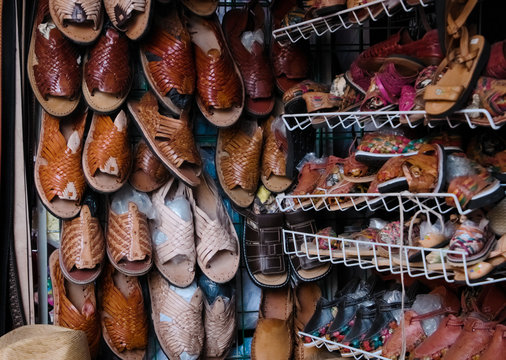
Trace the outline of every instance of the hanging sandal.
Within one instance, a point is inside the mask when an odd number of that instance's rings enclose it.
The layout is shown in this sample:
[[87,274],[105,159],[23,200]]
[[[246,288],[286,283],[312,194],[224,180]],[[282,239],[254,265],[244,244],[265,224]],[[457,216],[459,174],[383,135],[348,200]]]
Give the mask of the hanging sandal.
[[212,15],[216,11],[219,1],[217,0],[181,0],[181,3],[189,10],[195,14],[203,17],[207,17]]
[[437,24],[441,24],[438,28],[439,39],[443,53],[449,53],[453,48],[454,42],[458,43],[458,39],[461,38],[466,21],[479,0],[445,0],[443,1],[435,1],[436,9]]
[[149,149],[144,140],[141,139],[137,145],[135,153],[134,162],[131,173],[129,178],[129,182],[136,190],[147,193],[156,190],[168,181],[170,174],[169,172],[154,153]]
[[126,36],[132,41],[136,41],[143,37],[149,28],[151,15],[154,7],[154,0],[131,0],[127,1],[117,0],[104,0],[104,4],[105,10],[114,27],[120,31],[125,32]]

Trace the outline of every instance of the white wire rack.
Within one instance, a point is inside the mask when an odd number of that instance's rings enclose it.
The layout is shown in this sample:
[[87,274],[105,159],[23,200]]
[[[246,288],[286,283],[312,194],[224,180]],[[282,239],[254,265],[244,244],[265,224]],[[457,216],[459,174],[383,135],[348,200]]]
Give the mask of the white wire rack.
[[406,125],[413,128],[425,123],[432,128],[442,124],[448,124],[451,129],[465,123],[472,129],[479,127],[473,120],[479,118],[481,122],[487,122],[490,127],[496,130],[502,127],[503,123],[499,124],[495,123],[494,119],[486,109],[463,109],[455,112],[452,116],[447,116],[442,118],[430,117],[424,110],[412,111],[371,111],[337,112],[307,113],[299,114],[283,114],[282,118],[288,130],[292,131],[297,128],[301,129],[305,129],[312,125],[317,123],[321,126],[326,126],[330,129],[340,126],[345,129],[356,126],[363,128],[372,123],[377,128],[381,128],[385,126],[396,128],[402,125]]
[[[467,255],[463,252],[442,248],[438,249],[404,245],[379,243],[374,242],[337,237],[318,235],[287,230],[283,230],[284,250],[286,254],[317,260],[321,262],[330,262],[334,264],[343,264],[347,266],[358,266],[363,269],[375,269],[380,272],[389,272],[393,274],[405,273],[411,277],[425,276],[428,280],[442,279],[449,283],[458,282],[465,283],[469,286],[475,286],[499,282],[506,280],[505,272],[497,272],[478,280],[471,280],[468,265]],[[446,261],[449,254],[462,256],[462,266],[455,267]],[[440,263],[430,263],[426,258],[430,253],[434,253],[436,258],[441,259]],[[408,260],[414,253],[418,254],[415,261]],[[332,242],[337,249],[331,247]],[[459,278],[455,278],[457,271]],[[325,244],[323,248],[320,243]]]
[[[281,43],[294,43],[302,39],[307,39],[314,34],[317,36],[321,36],[328,32],[332,33],[340,29],[347,29],[355,25],[363,25],[359,18],[358,11],[367,11],[370,20],[375,21],[379,19],[374,16],[372,9],[376,5],[381,5],[386,16],[391,17],[393,14],[392,9],[387,8],[388,0],[377,0],[368,3],[331,14],[325,16],[319,17],[277,29],[272,32],[275,39]],[[410,12],[414,8],[406,4],[404,0],[400,0],[400,4],[399,8],[406,12]],[[427,6],[427,0],[418,0],[422,6]],[[353,23],[350,19],[354,19]]]

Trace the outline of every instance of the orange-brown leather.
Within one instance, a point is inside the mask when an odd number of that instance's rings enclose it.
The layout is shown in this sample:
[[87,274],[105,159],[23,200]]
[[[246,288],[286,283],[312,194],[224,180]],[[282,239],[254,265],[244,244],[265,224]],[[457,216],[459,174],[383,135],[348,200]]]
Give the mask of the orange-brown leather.
[[168,17],[163,19],[164,23],[163,27],[155,27],[150,36],[143,45],[143,50],[156,56],[157,60],[152,60],[148,57],[149,62],[148,66],[152,76],[160,93],[166,95],[171,89],[176,89],[179,94],[192,94],[195,88],[196,74],[190,35],[182,23],[175,10]]
[[138,12],[142,13],[145,12],[146,0],[104,0],[104,6],[109,17],[114,26],[125,31],[124,27],[129,19],[134,15],[134,12]]
[[96,30],[101,17],[101,0],[53,0],[53,4],[55,12],[58,16],[60,22],[63,24],[67,22],[76,23],[93,22],[93,28]]
[[232,189],[238,186],[247,191],[254,192],[257,187],[260,169],[260,158],[262,146],[262,141],[263,131],[258,125],[252,137],[251,137],[241,130],[236,128],[228,128],[223,130],[223,150],[229,154],[222,157],[222,168],[221,168],[226,186],[230,189]]
[[439,172],[438,165],[438,157],[437,146],[426,144],[419,149],[418,154],[406,158],[405,162],[401,166],[405,176],[409,184],[409,190],[412,192],[429,192],[433,190],[437,182]]
[[102,283],[102,293],[103,291],[102,305],[103,311],[109,315],[104,318],[105,327],[116,349],[121,352],[125,350],[144,349],[147,345],[147,334],[148,328],[147,315],[144,308],[143,298],[141,289],[137,279],[132,276],[130,286],[130,296],[126,298],[123,294],[115,285],[113,279],[113,274],[115,270],[110,264],[106,268]]
[[174,164],[179,168],[185,161],[197,165],[201,165],[201,159],[196,147],[192,131],[188,124],[188,120],[184,118],[187,114],[183,112],[180,119],[170,118],[160,114],[158,111],[158,103],[153,93],[147,92],[140,101],[139,110],[139,114],[141,119],[165,156]]
[[[47,161],[47,165],[40,165],[39,172],[40,179],[43,190],[49,202],[56,196],[62,197],[67,189],[70,182],[73,182],[75,188],[76,194],[64,194],[70,197],[76,197],[76,201],[79,203],[85,189],[85,179],[81,164],[82,144],[82,140],[77,151],[73,154],[71,149],[67,147],[67,141],[60,131],[60,119],[52,116],[44,112],[44,118],[42,122],[44,129],[44,136],[39,146],[42,146],[41,157]],[[74,119],[73,130],[77,131],[81,141],[84,131],[85,123],[87,112]]]
[[[95,175],[98,170],[103,169],[108,173],[113,174],[117,174],[118,180],[121,181],[127,176],[130,168],[132,158],[131,153],[131,149],[126,125],[120,132],[108,115],[97,115],[95,125],[93,136],[93,141],[89,142],[88,153],[88,166],[91,174]],[[111,158],[116,159],[117,169],[112,166],[106,166],[108,162]]]
[[98,218],[92,217],[89,209],[87,205],[83,205],[79,216],[74,219],[63,222],[61,245],[61,254],[64,267],[70,271],[74,268],[81,269],[93,269],[100,265],[104,258],[105,252],[105,243],[102,231]]
[[65,286],[65,279],[59,265],[59,260],[57,260],[53,268],[52,287],[58,289],[58,304],[55,303],[55,310],[58,315],[58,325],[64,327],[77,330],[81,330],[85,332],[87,336],[89,349],[92,357],[96,356],[98,352],[101,336],[100,319],[97,313],[97,308],[94,284],[87,285],[82,295],[85,299],[82,309],[77,309],[67,296],[67,290]]
[[139,211],[137,205],[129,201],[128,210],[125,214],[117,214],[110,210],[106,237],[108,248],[113,259],[117,263],[124,259],[131,261],[141,261],[151,257],[152,250],[151,246],[150,235],[146,215]]
[[87,63],[85,65],[85,70],[86,84],[91,95],[97,90],[105,93],[114,94],[120,97],[124,96],[129,89],[129,85],[132,75],[130,65],[128,40],[125,35],[121,34],[111,26],[99,39],[89,52]]
[[35,29],[35,37],[34,46],[37,63],[34,67],[34,74],[36,83],[40,92],[46,100],[49,95],[53,96],[66,97],[73,99],[77,97],[80,89],[81,81],[81,74],[80,65],[78,64],[79,52],[78,48],[69,40],[55,27],[49,30],[49,35],[47,39],[40,31],[38,27],[41,23],[52,23],[49,13],[48,0],[43,0],[39,2],[36,23],[38,25]]
[[288,150],[287,139],[278,131],[280,130],[272,131],[272,124],[275,118],[271,117],[264,125],[263,129],[265,137],[265,142],[262,157],[262,172],[265,177],[268,178],[273,174],[279,176],[286,176],[286,154]]
[[165,167],[153,153],[145,143],[141,141],[138,145],[134,163],[133,171],[141,170],[148,175],[155,181],[158,183],[163,183],[167,181],[170,175],[169,171]]
[[217,27],[218,25],[211,21],[203,20],[205,24],[214,34],[219,45],[219,49],[213,49],[206,53],[200,48],[195,46],[195,54],[197,73],[197,90],[204,106],[208,109],[212,108],[219,109],[228,109],[235,105],[240,106],[242,102],[242,95],[241,82],[239,77],[235,70],[234,63],[232,59],[227,51],[219,29]]

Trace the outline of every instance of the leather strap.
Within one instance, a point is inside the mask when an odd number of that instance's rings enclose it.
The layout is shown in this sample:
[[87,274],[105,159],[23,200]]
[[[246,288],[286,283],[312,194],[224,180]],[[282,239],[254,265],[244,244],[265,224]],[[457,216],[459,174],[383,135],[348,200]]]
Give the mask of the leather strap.
[[478,1],[479,0],[451,0],[447,2],[447,6],[452,6],[451,2],[455,3],[458,2],[462,3],[464,2],[466,3],[462,10],[461,10],[459,15],[454,19],[450,13],[448,13],[446,30],[448,35],[454,38],[459,38],[460,36],[459,30],[461,30],[465,23]]
[[286,155],[288,148],[287,140],[282,133],[280,129],[275,129],[273,132],[272,126],[275,119],[272,115],[263,127],[265,141],[262,156],[262,174],[268,179],[273,174],[279,176],[286,176]]
[[52,4],[60,22],[63,24],[66,22],[81,24],[89,21],[93,23],[94,30],[96,30],[100,21],[101,16],[101,0],[53,0]]
[[233,335],[236,329],[235,324],[236,319],[235,310],[235,295],[226,303],[224,299],[220,296],[216,298],[213,304],[209,304],[206,298],[204,299],[205,313],[204,318],[205,326],[205,334],[206,338],[205,345],[206,349],[205,352],[208,357],[220,357],[229,349],[234,337]]
[[126,23],[134,14],[135,11],[141,13],[145,12],[146,0],[104,0],[104,6],[107,13],[110,19],[114,26],[123,31],[126,31]]

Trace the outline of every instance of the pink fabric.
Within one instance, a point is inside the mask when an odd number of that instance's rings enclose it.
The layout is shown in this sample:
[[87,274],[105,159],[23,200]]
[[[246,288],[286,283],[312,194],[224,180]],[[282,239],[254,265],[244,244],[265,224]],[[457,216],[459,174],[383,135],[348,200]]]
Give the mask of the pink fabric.
[[415,88],[409,85],[407,85],[402,87],[401,91],[401,95],[399,101],[399,110],[402,111],[408,111],[414,108],[415,103],[416,93]]

